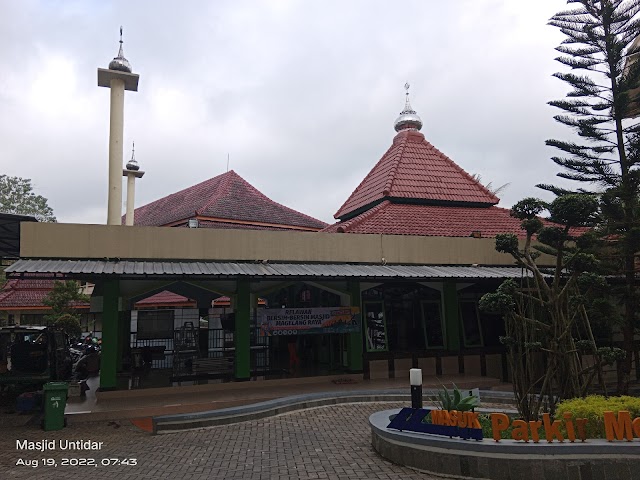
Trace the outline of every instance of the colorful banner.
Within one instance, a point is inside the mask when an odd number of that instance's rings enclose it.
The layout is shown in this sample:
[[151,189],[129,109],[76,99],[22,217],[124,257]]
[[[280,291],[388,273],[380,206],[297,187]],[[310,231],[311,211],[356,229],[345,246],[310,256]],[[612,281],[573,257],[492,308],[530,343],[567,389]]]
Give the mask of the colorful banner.
[[261,336],[312,334],[339,333],[349,333],[360,332],[360,307],[323,307],[321,308],[301,308],[267,309],[259,311],[258,318]]

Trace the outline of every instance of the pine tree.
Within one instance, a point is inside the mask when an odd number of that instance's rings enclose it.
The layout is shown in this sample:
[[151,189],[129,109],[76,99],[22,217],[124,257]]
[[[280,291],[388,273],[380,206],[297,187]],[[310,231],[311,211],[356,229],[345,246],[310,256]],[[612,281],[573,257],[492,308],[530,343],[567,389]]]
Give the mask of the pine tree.
[[[557,121],[572,128],[580,139],[575,141],[547,140],[547,144],[563,151],[563,155],[551,159],[563,169],[557,176],[589,184],[578,191],[589,191],[600,195],[605,232],[613,242],[619,262],[619,270],[624,276],[625,284],[624,293],[623,348],[627,356],[619,365],[618,391],[622,393],[628,391],[638,301],[636,297],[634,262],[636,252],[640,250],[640,203],[638,197],[640,181],[639,123],[628,119],[638,107],[637,95],[631,90],[639,85],[640,66],[633,58],[640,50],[634,41],[640,35],[640,0],[568,0],[578,5],[574,9],[558,13],[550,19],[549,24],[559,28],[566,38],[557,49],[563,55],[555,59],[573,70],[587,71],[582,75],[571,73],[555,73],[556,77],[568,83],[572,88],[565,99],[548,103],[562,110],[563,114],[554,117]],[[537,186],[561,195],[569,191],[550,185]]]

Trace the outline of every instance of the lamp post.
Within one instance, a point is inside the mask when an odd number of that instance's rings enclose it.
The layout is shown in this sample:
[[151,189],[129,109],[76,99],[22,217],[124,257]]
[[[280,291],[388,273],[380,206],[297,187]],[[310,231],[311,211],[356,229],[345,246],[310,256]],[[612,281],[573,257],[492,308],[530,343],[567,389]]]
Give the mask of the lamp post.
[[413,409],[418,409],[423,407],[422,380],[422,373],[421,369],[415,369],[411,368],[410,371],[411,399]]

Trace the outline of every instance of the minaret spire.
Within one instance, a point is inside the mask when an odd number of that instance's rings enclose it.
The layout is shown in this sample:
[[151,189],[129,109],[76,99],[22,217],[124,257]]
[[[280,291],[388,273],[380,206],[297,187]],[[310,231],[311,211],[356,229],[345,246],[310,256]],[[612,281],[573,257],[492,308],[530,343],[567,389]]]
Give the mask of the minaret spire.
[[404,86],[405,91],[405,106],[399,117],[396,120],[394,126],[396,131],[399,131],[407,129],[413,129],[420,130],[422,127],[422,121],[415,111],[411,106],[409,98],[409,91],[410,85],[407,81]]
[[109,63],[109,69],[112,70],[122,71],[128,73],[132,73],[132,68],[130,62],[124,57],[123,50],[123,28],[124,27],[120,26],[120,33],[119,48],[117,56]]
[[130,161],[126,164],[126,168],[127,170],[138,171],[139,167],[138,163],[135,158],[135,140],[133,143],[132,149],[132,153]]

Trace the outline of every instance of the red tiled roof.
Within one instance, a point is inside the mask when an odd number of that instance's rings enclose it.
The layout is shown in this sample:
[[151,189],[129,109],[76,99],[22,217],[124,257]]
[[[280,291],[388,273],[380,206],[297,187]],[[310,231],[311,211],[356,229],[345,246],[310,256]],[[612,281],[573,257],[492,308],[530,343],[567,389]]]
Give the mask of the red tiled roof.
[[135,303],[135,307],[147,306],[172,305],[179,304],[177,305],[192,304],[195,306],[196,302],[195,301],[181,295],[166,290],[141,300]]
[[[32,308],[49,309],[43,302],[46,296],[53,288],[55,280],[51,279],[33,278],[22,278],[20,279],[10,279],[4,286],[0,292],[0,309],[9,309]],[[78,308],[87,308],[90,304],[83,302],[77,302],[74,306]]]
[[[281,227],[271,226],[267,226],[252,224],[221,221],[199,220],[199,228],[233,229],[241,229],[264,230],[281,230],[279,231],[292,230],[286,226]],[[182,226],[187,227],[188,225],[186,221],[181,225],[173,225],[177,227]]]
[[426,205],[393,203],[386,200],[381,203],[359,215],[346,221],[336,223],[326,228],[321,232],[335,232],[373,234],[419,235],[428,236],[470,237],[474,231],[479,231],[483,237],[493,237],[499,233],[513,233],[522,238],[526,237],[526,233],[520,228],[521,221],[510,216],[510,210],[494,206],[486,207],[471,207]]
[[264,227],[286,228],[287,226],[300,229],[318,230],[323,228],[328,224],[296,211],[271,200],[231,170],[225,173],[136,209],[135,214],[135,225],[158,226],[166,226],[195,217],[206,217],[215,222],[221,219],[229,219],[247,222],[254,222]]
[[392,145],[333,217],[343,219],[348,218],[358,210],[389,197],[435,203],[449,203],[453,205],[468,204],[476,204],[493,205],[499,202],[498,198],[445,155],[427,141],[422,133],[411,129],[399,131],[395,137]]

